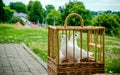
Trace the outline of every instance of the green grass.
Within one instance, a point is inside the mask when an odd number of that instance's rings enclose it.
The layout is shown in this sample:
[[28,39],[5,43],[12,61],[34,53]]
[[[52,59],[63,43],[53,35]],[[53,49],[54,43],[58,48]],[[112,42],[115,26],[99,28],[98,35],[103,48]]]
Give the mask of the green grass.
[[[39,56],[46,62],[47,61],[47,57],[48,43],[48,31],[47,27],[39,28],[35,29],[37,28],[19,28],[14,25],[6,24],[0,24],[0,43],[20,43],[24,42],[28,46]],[[107,36],[105,36],[105,47],[106,53],[110,51],[112,51],[113,54],[120,56],[120,38],[113,37]],[[120,63],[119,65],[120,61],[120,57],[115,57],[113,56],[112,58],[112,54],[110,57],[110,55],[106,55],[106,72],[109,73],[109,72],[116,73],[120,73]],[[84,34],[83,42],[85,42],[86,40],[85,41],[86,37],[86,35],[84,32],[83,36]],[[85,44],[83,43],[84,49],[86,46],[86,42]]]
[[112,58],[114,57],[107,56],[106,59],[106,72],[108,73],[112,72],[110,73],[120,73],[120,58]]
[[48,49],[47,44],[48,38],[47,40],[48,36],[47,38],[48,34],[47,33],[47,28],[43,27],[45,28],[36,28],[38,29],[34,28],[19,28],[14,25],[6,24],[0,24],[0,43],[20,43],[24,42],[26,44],[34,51],[39,51],[35,54],[39,54],[37,55],[42,56],[44,57],[41,57],[45,62],[47,59],[48,58],[44,58],[47,56],[47,47]]

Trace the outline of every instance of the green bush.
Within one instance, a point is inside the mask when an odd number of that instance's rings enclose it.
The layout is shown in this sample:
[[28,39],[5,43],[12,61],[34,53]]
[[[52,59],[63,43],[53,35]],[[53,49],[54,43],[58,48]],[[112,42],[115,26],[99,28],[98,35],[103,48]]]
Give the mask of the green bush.
[[7,22],[11,19],[13,14],[13,13],[16,11],[12,9],[8,6],[5,6],[4,9],[5,13],[4,17],[5,15],[5,22]]
[[14,17],[8,22],[11,23],[15,23],[20,22],[23,26],[24,24],[23,20],[18,17]]
[[93,17],[92,23],[93,25],[98,26],[104,26],[105,28],[106,35],[107,34],[113,36],[119,36],[120,38],[120,31],[119,33],[120,29],[120,19],[118,15],[114,14],[102,14],[98,16],[94,18]]

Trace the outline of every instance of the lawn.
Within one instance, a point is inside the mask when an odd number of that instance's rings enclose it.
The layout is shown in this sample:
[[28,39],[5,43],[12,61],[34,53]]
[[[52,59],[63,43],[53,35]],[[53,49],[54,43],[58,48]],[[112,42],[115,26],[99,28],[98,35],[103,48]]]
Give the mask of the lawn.
[[47,37],[48,33],[47,35],[47,28],[36,28],[38,29],[34,28],[21,28],[17,27],[14,25],[4,24],[0,24],[0,43],[24,43],[28,46],[33,50],[34,50],[34,52],[43,58],[44,61],[48,60],[46,59],[47,57],[47,39],[48,41]]
[[[48,38],[48,31],[47,27],[39,28],[23,28],[25,27],[21,28],[14,26],[16,25],[6,24],[0,24],[0,43],[22,43],[22,42],[26,44],[28,46],[39,56],[46,62],[47,60],[47,49],[48,47],[47,48]],[[105,36],[105,45],[106,55],[105,53],[106,57],[106,72],[109,73],[120,73],[120,38],[113,37],[107,36]]]

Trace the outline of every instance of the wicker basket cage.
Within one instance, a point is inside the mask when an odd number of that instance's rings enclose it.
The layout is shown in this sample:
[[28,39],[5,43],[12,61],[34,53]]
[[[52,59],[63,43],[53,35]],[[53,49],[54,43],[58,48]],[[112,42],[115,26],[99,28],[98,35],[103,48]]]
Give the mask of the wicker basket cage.
[[[48,71],[50,75],[83,75],[97,73],[104,73],[104,61],[105,63],[104,54],[104,48],[105,44],[104,43],[105,29],[104,27],[92,26],[84,26],[83,20],[81,16],[78,14],[75,13],[68,15],[65,20],[64,26],[49,26],[48,29]],[[67,26],[67,22],[68,20],[71,16],[75,16],[79,17],[81,25],[82,26]],[[65,44],[64,48],[65,50],[61,52],[62,39],[61,41],[62,34],[63,35],[67,36],[66,37],[64,42]],[[68,48],[69,44],[68,42],[71,37],[72,37],[73,41],[71,44],[72,45],[71,49]],[[75,36],[70,36],[75,34],[79,35],[78,36],[77,43],[75,41]],[[62,61],[61,60],[61,56],[60,52],[63,53],[64,57]],[[80,58],[78,62],[77,60],[77,55]],[[77,45],[79,50],[77,52],[76,43]],[[72,53],[70,57],[69,51],[73,52]],[[90,52],[94,53],[90,56],[89,52]],[[87,56],[85,57],[83,59],[83,56]],[[83,53],[85,52],[86,54]]]

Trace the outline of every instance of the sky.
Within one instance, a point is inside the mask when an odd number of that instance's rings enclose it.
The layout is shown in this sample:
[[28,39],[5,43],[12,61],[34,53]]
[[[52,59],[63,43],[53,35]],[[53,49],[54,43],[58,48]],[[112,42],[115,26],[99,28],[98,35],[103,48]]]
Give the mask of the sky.
[[[83,2],[87,10],[88,9],[92,11],[104,11],[108,10],[115,11],[120,11],[120,0],[76,0],[79,1]],[[75,1],[73,0],[38,0],[36,1],[40,1],[43,7],[44,8],[47,4],[51,4],[55,6],[55,7],[57,10],[59,6],[63,6],[70,1]],[[6,4],[4,5],[9,5],[10,2],[19,2],[17,1],[22,2],[26,5],[28,4],[30,0],[4,0],[2,1]],[[31,1],[35,1],[37,0],[33,0]]]

